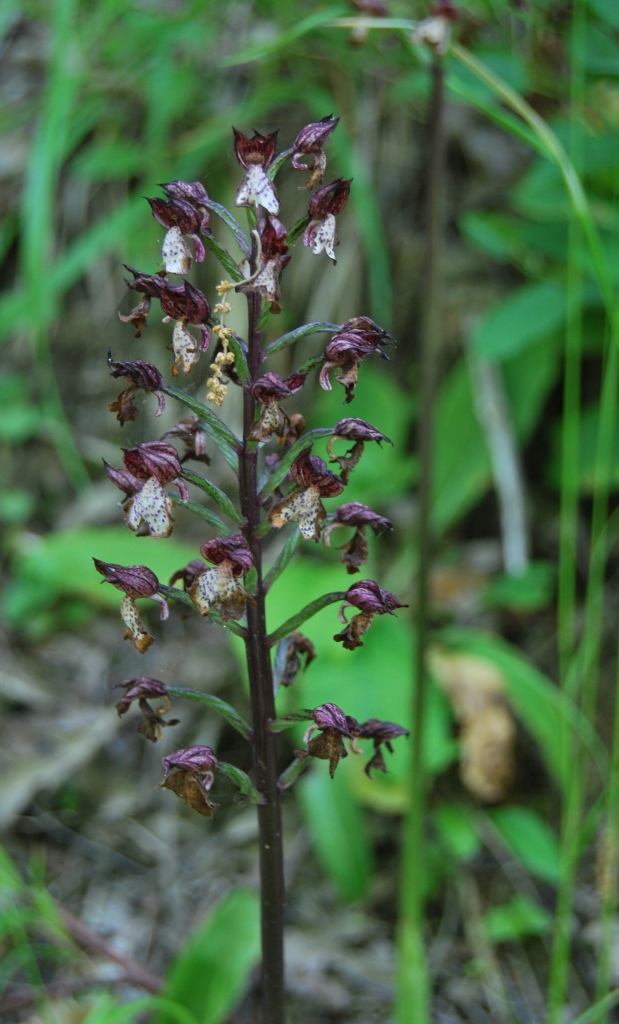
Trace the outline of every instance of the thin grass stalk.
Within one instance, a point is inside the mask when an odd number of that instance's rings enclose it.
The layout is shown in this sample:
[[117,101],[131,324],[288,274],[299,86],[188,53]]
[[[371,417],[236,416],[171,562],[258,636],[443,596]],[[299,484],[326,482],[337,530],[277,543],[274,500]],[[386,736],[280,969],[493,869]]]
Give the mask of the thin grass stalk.
[[420,379],[421,405],[418,435],[418,447],[420,464],[419,517],[416,541],[418,556],[416,587],[416,646],[412,696],[411,769],[409,781],[409,808],[404,824],[401,878],[400,915],[397,944],[398,966],[396,1013],[397,1024],[422,1024],[430,1018],[430,988],[423,932],[424,918],[424,828],[426,785],[423,770],[423,730],[427,668],[426,661],[428,641],[429,587],[433,537],[431,520],[433,440],[433,427],[436,385],[437,356],[441,340],[441,263],[443,228],[444,114],[444,73],[442,61],[438,56],[432,63],[432,91],[428,115],[428,156],[426,168],[426,258],[420,343]]
[[[249,678],[253,733],[254,783],[266,800],[258,807],[262,954],[261,977],[261,1019],[264,1024],[285,1024],[284,953],[283,943],[284,881],[280,791],[278,785],[276,738],[268,726],[276,716],[270,651],[266,640],[267,636],[262,558],[262,542],[258,530],[260,523],[257,470],[257,444],[249,439],[255,416],[255,401],[248,388],[244,389],[243,444],[239,459],[240,508],[246,522],[246,535],[256,571],[257,583],[253,601],[247,604],[247,619],[246,656]],[[257,328],[260,311],[260,299],[255,293],[248,296],[248,358],[251,381],[260,375],[260,334]]]
[[607,790],[607,817],[605,834],[599,839],[602,845],[598,859],[598,887],[602,900],[600,945],[598,961],[598,972],[596,982],[596,1003],[600,1005],[595,1020],[596,1024],[606,1024],[609,1007],[606,1001],[611,989],[612,980],[613,942],[617,908],[617,899],[619,835],[619,653],[616,660],[616,679],[612,753],[609,784]]

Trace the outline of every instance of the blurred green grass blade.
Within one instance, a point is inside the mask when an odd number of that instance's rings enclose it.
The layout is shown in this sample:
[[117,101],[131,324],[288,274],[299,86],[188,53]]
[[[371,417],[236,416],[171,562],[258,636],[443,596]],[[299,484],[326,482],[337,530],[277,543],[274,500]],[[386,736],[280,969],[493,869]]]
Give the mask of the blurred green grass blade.
[[335,884],[342,898],[350,902],[359,901],[366,893],[374,870],[373,857],[365,818],[349,789],[344,774],[348,766],[345,760],[340,765],[334,780],[329,777],[326,763],[317,762],[308,774],[296,784],[295,791],[298,795],[317,856],[326,872]]
[[222,59],[221,66],[228,67],[259,61],[263,61],[284,51],[294,42],[316,29],[326,25],[333,19],[339,17],[345,13],[345,9],[340,6],[315,12],[300,20],[291,28],[270,41],[256,45],[233,55]]
[[518,354],[534,344],[542,342],[551,333],[559,329],[565,321],[567,309],[567,294],[564,287],[552,281],[542,281],[526,284],[513,291],[498,305],[490,309],[473,331],[471,343],[477,355],[492,361],[498,361]]
[[[241,998],[260,955],[259,907],[257,894],[252,890],[239,888],[228,893],[212,909],[204,921],[193,931],[172,967],[164,988],[165,998],[189,1011],[199,1024],[224,1024]],[[174,1024],[174,1018],[164,1009],[154,1017],[154,1024]]]
[[538,813],[529,808],[517,806],[508,806],[485,812],[512,853],[521,864],[536,877],[551,884],[557,884],[560,878],[560,857],[558,840],[550,826]]

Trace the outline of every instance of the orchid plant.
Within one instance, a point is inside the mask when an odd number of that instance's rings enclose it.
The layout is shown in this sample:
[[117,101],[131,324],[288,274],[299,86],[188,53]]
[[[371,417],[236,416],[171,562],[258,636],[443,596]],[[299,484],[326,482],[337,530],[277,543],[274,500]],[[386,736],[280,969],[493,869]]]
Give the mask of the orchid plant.
[[[251,724],[225,701],[142,675],[118,684],[125,691],[116,706],[121,716],[136,702],[144,716],[138,731],[153,742],[178,721],[167,717],[173,696],[197,698],[224,717],[249,743],[253,752],[253,778],[222,760],[205,744],[177,750],[163,757],[163,788],[171,790],[202,816],[211,817],[216,807],[210,793],[219,774],[231,779],[258,808],[260,853],[262,962],[260,997],[263,1021],[278,1024],[285,1021],[283,934],[284,890],[280,798],[313,759],[328,760],[331,777],[349,750],[359,754],[358,740],[371,740],[374,750],[365,771],[387,771],[383,750],[406,729],[374,718],[361,723],[332,702],[278,718],[275,704],[278,686],[290,686],[299,670],[315,657],[314,646],[298,627],[327,604],[341,601],[340,630],[333,638],[348,650],[359,648],[373,618],[405,606],[373,580],[363,579],[340,592],[325,594],[269,633],[265,605],[269,589],[290,563],[301,539],[329,544],[334,530],[354,531],[341,556],[347,573],[357,574],[368,558],[367,528],[377,534],[393,525],[361,502],[349,501],[329,512],[322,503],[341,496],[368,442],[391,443],[377,428],[355,417],[342,418],[333,428],[306,431],[303,417],[280,406],[299,393],[312,370],[318,369],[321,388],[332,390],[331,372],[344,390],[344,403],[353,401],[361,361],[372,355],[385,356],[393,338],[366,315],[342,323],[309,322],[265,345],[263,339],[268,318],[281,310],[280,278],[291,257],[290,246],[299,237],[317,255],[324,253],[335,264],[337,217],[348,200],[351,182],[341,179],[322,185],[326,164],[325,144],[339,121],[331,115],[302,129],[290,148],[277,153],[277,132],[247,136],[234,128],[234,153],[244,173],[234,204],[247,210],[247,233],[229,210],[212,200],[202,184],[173,181],[162,186],[165,198],[148,198],[154,217],[164,229],[161,268],[152,275],[127,266],[129,289],[140,296],[136,307],[119,317],[141,335],[155,298],[172,328],[172,378],[192,374],[203,355],[212,348],[205,402],[165,382],[158,368],[148,362],[108,360],[112,376],[128,383],[111,407],[121,426],[139,415],[133,399],[139,390],[156,395],[159,416],[168,397],[182,404],[190,413],[160,438],[123,450],[123,469],[104,464],[109,478],[125,495],[122,505],[126,525],[138,534],[164,539],[173,532],[175,502],[190,508],[214,535],[200,547],[200,557],[178,570],[166,586],[144,565],[123,566],[94,559],[97,571],[123,594],[121,610],[127,637],[143,655],[155,641],[140,618],[136,599],[149,598],[159,602],[162,620],[169,616],[168,601],[179,602],[241,637],[245,644],[251,703]],[[275,179],[288,160],[295,172],[310,172],[305,186],[311,193],[307,213],[288,230],[279,219],[280,205]],[[331,334],[323,355],[309,360],[284,379],[263,366],[270,356],[318,331]],[[203,261],[207,247],[217,257],[227,276],[216,288],[219,300],[213,305],[186,277],[193,260]],[[218,449],[238,479],[238,496],[231,498],[205,476],[186,466],[191,461],[209,466],[208,445]],[[308,721],[304,749],[295,751],[292,764],[281,772],[277,733],[302,720]],[[230,384],[243,389],[243,429],[239,438],[215,411],[223,407]],[[231,300],[242,293],[248,309],[246,338],[238,337],[225,322],[232,309]],[[240,260],[225,249],[210,227],[213,213],[227,224],[240,251]],[[294,527],[267,570],[264,548],[268,534]],[[315,441],[328,438],[327,453],[337,472],[311,451]],[[190,499],[190,485],[205,496],[206,504]],[[343,455],[333,451],[342,441],[348,446]]]

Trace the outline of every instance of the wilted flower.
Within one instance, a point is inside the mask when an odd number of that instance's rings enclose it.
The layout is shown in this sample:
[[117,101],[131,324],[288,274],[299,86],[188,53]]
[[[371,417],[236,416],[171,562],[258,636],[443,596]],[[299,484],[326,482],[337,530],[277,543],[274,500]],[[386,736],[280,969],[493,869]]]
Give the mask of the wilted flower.
[[430,9],[430,17],[419,22],[411,36],[412,42],[416,44],[426,44],[439,56],[444,55],[448,50],[451,37],[451,26],[459,18],[459,11],[455,4],[449,0],[437,0]]
[[[371,624],[374,614],[393,614],[394,609],[408,606],[399,602],[395,595],[383,589],[375,582],[371,580],[363,580],[354,584],[347,590],[345,603],[340,608],[339,617],[340,621],[346,624],[346,628],[334,636],[334,640],[342,642],[345,649],[352,650],[363,645],[360,637],[366,633]],[[360,614],[354,615],[349,624],[344,612],[349,605],[360,609]]]
[[376,535],[385,530],[392,529],[393,525],[389,520],[376,514],[367,506],[358,502],[348,502],[337,509],[332,521],[324,531],[323,540],[325,546],[330,546],[330,537],[333,530],[339,527],[355,527],[355,533],[350,542],[345,546],[342,561],[350,574],[358,572],[361,565],[366,563],[368,555],[368,547],[365,532],[366,528],[371,528]]
[[389,359],[383,349],[393,341],[393,337],[368,317],[356,317],[342,324],[338,332],[327,345],[324,356],[324,363],[319,376],[320,385],[325,390],[332,390],[328,372],[336,366],[341,371],[336,374],[336,380],[344,386],[346,393],[345,405],[352,401],[357,381],[359,365],[364,357],[377,351],[382,358]]
[[172,500],[163,488],[172,482],[177,486],[182,501],[187,501],[189,496],[186,483],[181,477],[182,469],[176,448],[167,442],[146,442],[131,449],[122,449],[126,471],[117,470],[105,464],[109,478],[128,496],[123,506],[126,524],[137,533],[142,526],[153,538],[166,538],[172,531]]
[[210,799],[208,794],[214,782],[214,772],[218,762],[211,748],[204,745],[198,745],[182,749],[162,759],[164,779],[160,787],[169,789],[186,802],[190,807],[206,817],[211,817],[216,806]]
[[[134,701],[138,701],[139,706],[143,716],[143,720],[138,727],[138,731],[148,739],[153,742],[161,738],[163,727],[178,724],[178,718],[166,721],[162,716],[171,709],[172,703],[165,685],[159,680],[146,677],[138,677],[116,685],[125,689],[123,697],[115,704],[119,717],[127,712]],[[156,698],[162,702],[155,711],[148,702],[148,698]]]
[[181,465],[191,459],[210,465],[210,459],[206,452],[206,434],[198,415],[191,414],[163,434],[161,438],[172,437],[177,438],[185,444],[185,451],[180,458]]
[[312,247],[312,251],[317,254],[324,250],[332,261],[336,263],[334,249],[339,244],[336,232],[336,217],[345,206],[349,196],[352,179],[346,180],[340,178],[318,190],[310,199],[309,208],[310,222],[303,235],[303,244]]
[[200,559],[194,559],[185,566],[177,571],[170,577],[169,583],[172,587],[178,580],[182,581],[184,590],[189,591],[195,580],[197,575],[207,569],[206,564]]
[[111,370],[111,376],[115,378],[124,377],[130,381],[130,386],[120,393],[116,401],[109,404],[109,410],[115,412],[122,428],[126,421],[134,420],[138,414],[138,410],[133,401],[134,393],[139,389],[156,394],[158,399],[158,407],[155,415],[160,417],[165,407],[165,398],[161,389],[163,385],[163,379],[161,373],[153,364],[139,360],[131,362],[114,361],[108,352],[108,364]]
[[[362,419],[349,417],[341,420],[335,425],[333,435],[329,440],[326,447],[332,462],[337,462],[340,467],[342,480],[346,483],[353,468],[358,464],[364,449],[364,442],[369,441],[376,441],[380,444],[383,440],[392,443],[388,438]],[[355,443],[345,456],[337,457],[333,455],[332,445],[338,440],[351,440]]]
[[280,297],[280,274],[290,259],[286,228],[276,217],[266,215],[260,222],[259,231],[261,250],[261,257],[258,269],[252,276],[235,286],[236,291],[244,293],[254,292],[260,294],[264,300],[271,303],[271,313],[277,313],[281,312]]
[[296,393],[303,387],[307,374],[300,371],[293,374],[284,380],[275,372],[269,371],[255,381],[251,388],[253,397],[263,405],[262,412],[259,420],[254,424],[250,436],[252,440],[265,442],[274,434],[279,438],[279,443],[283,444],[289,432],[291,425],[290,417],[279,407],[278,402]]
[[[336,704],[326,703],[314,709],[311,713],[314,723],[306,731],[303,740],[307,745],[307,751],[295,750],[295,756],[301,760],[309,756],[329,761],[329,773],[332,779],[340,760],[349,756],[343,742],[343,736],[353,740],[353,733],[351,727],[355,728],[358,724],[355,719],[348,717]],[[319,735],[313,735],[317,730]]]
[[221,538],[217,538],[204,544],[200,550],[206,560],[214,564],[214,568],[207,568],[196,574],[189,588],[189,595],[201,614],[206,615],[214,606],[218,607],[222,621],[241,618],[244,612],[246,602],[251,599],[239,581],[240,577],[245,575],[254,564],[250,549],[242,535],[234,534]]
[[351,727],[351,732],[355,738],[366,739],[372,739],[374,743],[374,755],[364,768],[366,773],[369,777],[372,769],[388,772],[381,747],[384,744],[389,752],[394,753],[390,742],[397,737],[410,734],[408,730],[396,724],[372,718],[362,723],[356,723],[356,726]]
[[158,602],[161,608],[160,616],[162,620],[168,619],[169,611],[165,599],[158,593],[159,582],[155,574],[145,566],[125,566],[104,562],[95,558],[93,561],[98,572],[104,576],[104,582],[110,583],[125,594],[121,604],[121,616],[127,628],[124,639],[131,639],[138,651],[142,653],[154,642],[154,638],[143,628],[135,601],[139,597],[148,597]]
[[291,465],[290,474],[298,488],[272,507],[268,518],[275,528],[280,528],[290,521],[296,521],[303,538],[318,540],[322,523],[327,514],[321,500],[322,497],[334,497],[341,493],[344,487],[342,480],[329,470],[324,460],[311,454],[311,446],[304,449]]
[[[185,374],[189,373],[199,357],[199,351],[207,351],[210,341],[210,335],[207,324],[211,314],[209,303],[201,291],[186,280],[178,285],[172,285],[162,273],[155,275],[146,275],[125,264],[126,269],[134,276],[132,281],[125,279],[128,287],[151,298],[158,298],[165,316],[164,322],[175,321],[172,345],[175,360],[171,371],[175,377],[181,368]],[[200,327],[201,338],[200,344],[187,328],[187,323]],[[136,311],[132,311],[131,318]]]
[[197,232],[207,233],[210,228],[210,214],[204,203],[209,197],[200,182],[189,183],[175,181],[162,186],[168,197],[168,201],[157,198],[146,197],[155,218],[167,230],[162,247],[162,258],[166,273],[187,274],[191,263],[191,253],[183,236],[188,235],[194,243],[195,257],[198,262],[203,262],[205,255],[205,248]]
[[326,142],[337,126],[339,119],[331,114],[318,121],[307,125],[297,136],[292,146],[293,153],[292,158],[292,166],[298,170],[308,170],[307,164],[300,161],[300,157],[306,155],[314,155],[314,160],[306,187],[310,191],[315,185],[321,184],[326,166],[326,155],[323,148]]
[[254,136],[250,139],[233,127],[234,139],[234,150],[237,161],[246,169],[246,174],[237,192],[235,206],[261,206],[275,216],[279,210],[279,202],[275,188],[265,173],[275,158],[276,152],[277,131],[266,135],[254,132]]
[[274,666],[274,673],[277,685],[290,686],[301,669],[306,668],[316,657],[315,647],[309,639],[297,630],[281,640],[277,647]]

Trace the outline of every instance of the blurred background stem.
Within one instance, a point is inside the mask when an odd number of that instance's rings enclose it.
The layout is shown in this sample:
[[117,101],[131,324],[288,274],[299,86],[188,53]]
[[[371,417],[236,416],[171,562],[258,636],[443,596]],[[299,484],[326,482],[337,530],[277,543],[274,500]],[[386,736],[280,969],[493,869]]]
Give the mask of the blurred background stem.
[[423,733],[428,635],[430,573],[433,543],[431,519],[434,408],[435,402],[437,359],[441,341],[441,259],[444,215],[443,204],[444,150],[444,72],[441,58],[436,57],[431,64],[432,87],[427,120],[427,152],[425,172],[425,221],[426,255],[423,279],[423,299],[420,334],[418,387],[420,394],[420,413],[417,444],[420,466],[417,527],[416,531],[417,571],[415,598],[416,647],[412,695],[411,771],[409,783],[409,805],[404,824],[398,945],[398,985],[396,1021],[420,1024],[429,1019],[430,989],[424,938],[425,873],[424,868],[424,823],[426,788],[423,769]]

